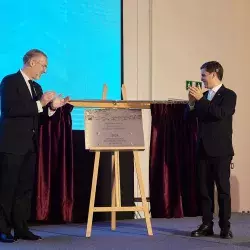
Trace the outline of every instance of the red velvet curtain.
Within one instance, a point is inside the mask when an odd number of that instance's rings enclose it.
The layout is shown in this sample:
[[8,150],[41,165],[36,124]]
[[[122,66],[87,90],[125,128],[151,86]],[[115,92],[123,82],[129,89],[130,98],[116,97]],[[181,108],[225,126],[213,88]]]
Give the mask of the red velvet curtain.
[[197,183],[195,161],[195,152],[197,137],[197,120],[185,119],[186,104],[151,104],[152,123],[151,134],[150,157],[150,191],[151,213],[152,217],[165,218],[169,218],[173,217],[177,218],[185,216],[194,216],[198,215],[199,211],[197,200]]
[[35,216],[36,220],[59,222],[68,222],[72,221],[73,203],[74,198],[73,195],[73,157],[72,126],[71,113],[73,106],[68,104],[57,110],[55,114],[51,117],[46,119],[43,123],[40,129],[39,152],[38,157],[37,182],[36,187]]

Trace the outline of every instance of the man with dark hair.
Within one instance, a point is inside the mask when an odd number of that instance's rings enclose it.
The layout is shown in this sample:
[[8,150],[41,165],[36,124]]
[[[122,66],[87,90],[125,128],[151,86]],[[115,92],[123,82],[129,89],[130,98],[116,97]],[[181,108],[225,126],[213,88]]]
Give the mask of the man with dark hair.
[[191,236],[196,237],[213,235],[213,199],[214,181],[217,187],[219,210],[219,225],[221,229],[220,237],[228,239],[233,237],[230,227],[231,207],[230,184],[230,167],[232,158],[234,154],[232,143],[232,122],[235,111],[237,97],[234,91],[227,88],[222,84],[223,74],[223,69],[221,65],[215,61],[205,63],[201,67],[201,80],[208,90],[204,94],[200,87],[189,87],[189,104],[190,114],[194,114],[198,118],[199,126],[197,154],[198,162],[197,160],[198,167],[199,189],[201,198],[202,222],[198,229],[192,232]]
[[[46,115],[52,116],[56,109],[68,102],[68,98],[63,99],[60,97],[56,96],[55,92],[49,92],[43,93],[40,85],[34,81],[39,79],[42,74],[46,73],[48,63],[46,54],[40,50],[34,49],[27,52],[23,57],[24,67],[16,73],[4,77],[0,86],[1,108],[0,131],[0,241],[10,243],[17,239],[36,240],[40,239],[41,237],[33,234],[28,228],[27,221],[30,216],[30,208],[34,179],[37,150],[37,145],[39,126],[42,117]],[[14,228],[14,238],[11,234],[11,228]]]

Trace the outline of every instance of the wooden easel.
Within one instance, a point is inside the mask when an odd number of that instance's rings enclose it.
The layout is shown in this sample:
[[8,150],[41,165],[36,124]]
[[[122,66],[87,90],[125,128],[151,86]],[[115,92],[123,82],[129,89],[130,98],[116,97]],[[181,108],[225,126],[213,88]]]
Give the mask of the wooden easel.
[[[153,235],[148,205],[146,199],[144,188],[142,175],[139,158],[139,153],[138,153],[141,148],[133,147],[127,148],[94,148],[95,154],[94,167],[93,174],[91,191],[89,209],[87,227],[86,233],[86,237],[90,237],[92,229],[93,215],[94,212],[111,212],[111,229],[114,230],[116,229],[116,212],[137,211],[143,211],[145,216],[147,230],[149,236]],[[129,151],[133,151],[134,159],[134,165],[138,179],[138,183],[141,195],[142,201],[142,206],[121,207],[121,198],[120,175],[120,171],[119,152],[124,150]],[[95,207],[95,201],[97,180],[99,167],[100,153],[103,150],[112,152],[112,198],[111,207]],[[124,84],[122,90],[123,100],[127,100],[126,89]],[[105,84],[104,86],[102,99],[105,100],[107,92],[107,87]]]

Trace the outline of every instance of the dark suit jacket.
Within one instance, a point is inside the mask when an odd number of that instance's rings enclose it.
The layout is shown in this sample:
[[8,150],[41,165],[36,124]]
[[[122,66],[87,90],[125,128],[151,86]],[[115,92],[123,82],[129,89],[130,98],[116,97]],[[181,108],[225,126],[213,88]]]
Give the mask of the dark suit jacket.
[[235,112],[236,100],[237,98],[236,93],[222,85],[220,89],[216,93],[212,100],[213,101],[208,101],[207,98],[208,91],[204,93],[204,97],[195,103],[195,109],[190,113],[194,113],[198,119],[199,128],[198,139],[198,144],[203,143],[204,148],[207,154],[208,155],[213,157],[228,156],[233,156],[234,152],[232,142],[232,123],[233,115]]
[[3,78],[0,86],[1,108],[0,131],[0,152],[11,153],[20,155],[24,154],[33,147],[34,149],[34,137],[36,137],[38,133],[39,121],[39,117],[42,115],[38,113],[36,101],[40,99],[42,95],[42,89],[40,85],[34,82],[34,88],[37,96],[33,99],[30,93],[27,85],[20,71],[17,72],[17,73],[9,75]]

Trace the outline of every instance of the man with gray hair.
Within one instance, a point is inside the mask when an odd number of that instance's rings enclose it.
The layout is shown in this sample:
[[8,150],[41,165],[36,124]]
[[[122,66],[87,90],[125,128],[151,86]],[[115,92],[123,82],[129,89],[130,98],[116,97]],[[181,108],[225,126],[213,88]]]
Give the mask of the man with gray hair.
[[[18,239],[35,240],[41,239],[41,237],[34,234],[29,230],[27,222],[30,216],[30,210],[32,193],[33,189],[37,151],[37,145],[39,126],[44,116],[52,116],[56,109],[61,107],[69,101],[68,97],[64,99],[58,96],[52,91],[43,93],[41,86],[36,81],[46,72],[48,64],[48,59],[45,53],[36,49],[34,49],[27,52],[23,58],[23,68],[16,73],[4,77],[0,86],[1,109],[0,130],[0,241],[11,243]],[[11,234],[11,228],[14,228],[14,238]]]

